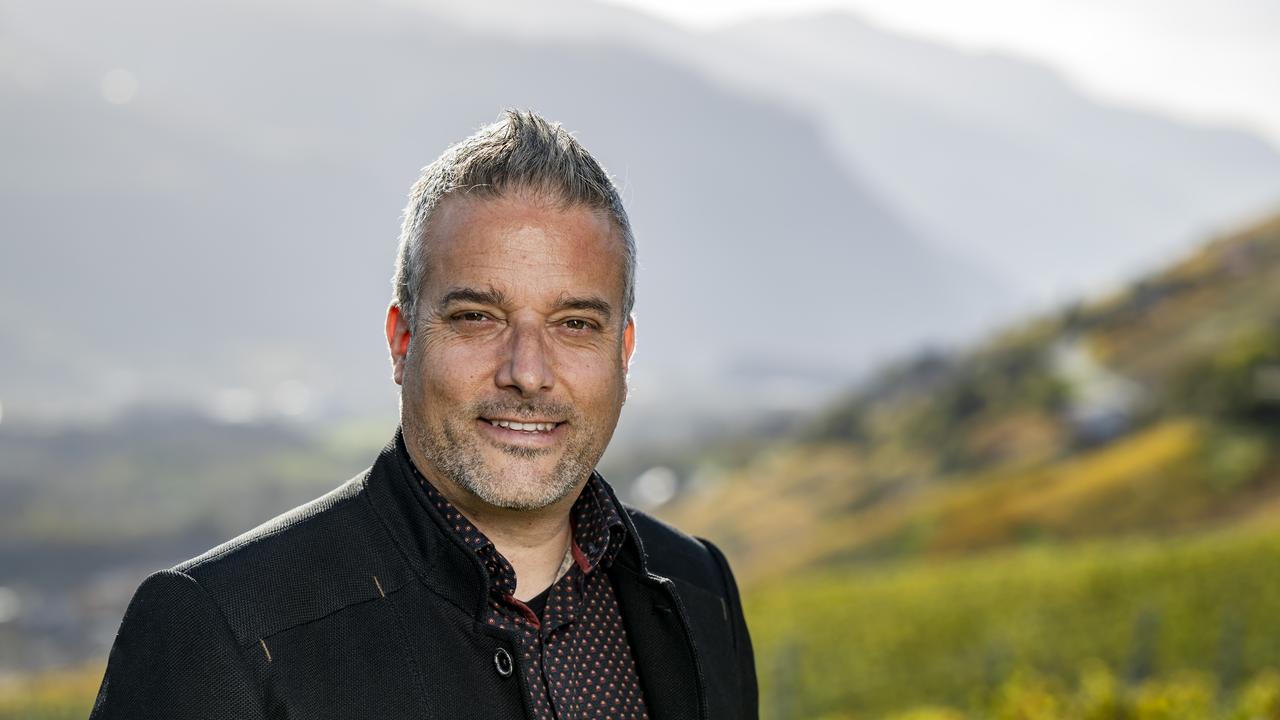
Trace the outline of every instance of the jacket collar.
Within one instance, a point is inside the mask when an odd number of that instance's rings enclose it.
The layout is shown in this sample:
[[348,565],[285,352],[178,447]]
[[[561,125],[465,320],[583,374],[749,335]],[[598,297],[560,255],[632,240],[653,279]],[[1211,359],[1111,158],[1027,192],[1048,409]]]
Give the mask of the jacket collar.
[[[447,531],[444,519],[415,477],[416,472],[410,463],[401,430],[397,428],[394,438],[383,448],[364,481],[369,500],[410,567],[431,589],[474,617],[482,617],[486,607],[490,578],[482,560],[455,534]],[[646,557],[630,515],[619,501],[612,487],[597,474],[598,486],[603,492],[599,499],[613,504],[626,531],[612,561],[644,576],[648,575]]]
[[[650,574],[645,551],[629,511],[619,510],[627,534],[609,571],[623,612],[623,619],[636,660],[650,715],[657,720],[706,720],[706,690],[683,608],[672,581]],[[385,446],[364,479],[367,497],[411,570],[434,592],[480,622],[487,602],[488,574],[480,559],[454,534],[443,531],[442,518],[433,506],[402,453],[403,439],[398,428],[395,437]],[[601,485],[616,507],[623,508],[608,482]]]

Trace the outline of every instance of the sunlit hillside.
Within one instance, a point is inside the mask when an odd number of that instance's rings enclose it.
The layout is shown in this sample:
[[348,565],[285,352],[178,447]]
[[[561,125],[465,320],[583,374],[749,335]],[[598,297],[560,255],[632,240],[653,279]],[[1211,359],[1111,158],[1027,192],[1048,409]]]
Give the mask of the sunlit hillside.
[[1113,296],[1081,303],[1016,328],[963,355],[925,354],[894,366],[790,435],[745,457],[703,460],[693,471],[685,499],[665,511],[668,519],[723,542],[748,586],[809,568],[906,557],[949,555],[1010,545],[1060,543],[1086,538],[1171,534],[1213,527],[1280,508],[1280,451],[1275,442],[1280,424],[1280,216],[1214,242],[1162,272],[1140,280]]
[[892,717],[934,708],[926,717],[1085,720],[1275,718],[1280,711],[1280,644],[1280,592],[1267,569],[1280,562],[1280,524],[1270,521],[1170,541],[1101,539],[1066,547],[1010,549],[942,560],[914,560],[890,566],[803,574],[749,593],[747,606],[765,702],[763,717],[776,719]]
[[723,544],[744,583],[767,718],[1262,718],[1280,713],[1279,598],[1269,571],[1280,557],[1280,216],[1208,244],[1188,258],[1117,293],[1035,319],[961,355],[927,354],[899,363],[780,439],[713,455],[690,467],[687,491],[665,515]]

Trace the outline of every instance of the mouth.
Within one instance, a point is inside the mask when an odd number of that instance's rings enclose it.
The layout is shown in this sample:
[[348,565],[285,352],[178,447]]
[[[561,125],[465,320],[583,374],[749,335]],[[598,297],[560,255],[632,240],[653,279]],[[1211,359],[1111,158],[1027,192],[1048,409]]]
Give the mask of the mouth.
[[522,448],[526,450],[549,450],[560,445],[566,434],[569,422],[547,418],[514,420],[516,419],[493,417],[480,417],[475,421],[481,435],[499,447],[514,448]]
[[492,418],[480,418],[484,421],[495,427],[521,432],[532,433],[551,432],[564,423],[561,421],[546,420],[542,421],[531,421],[527,420],[521,421]]

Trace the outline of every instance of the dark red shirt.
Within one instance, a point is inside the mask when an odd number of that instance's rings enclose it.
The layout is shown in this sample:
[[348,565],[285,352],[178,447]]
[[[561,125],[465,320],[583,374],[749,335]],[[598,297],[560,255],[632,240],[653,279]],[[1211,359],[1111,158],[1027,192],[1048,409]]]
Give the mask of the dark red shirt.
[[548,589],[545,608],[541,618],[513,595],[516,587],[515,571],[490,540],[437,491],[415,468],[415,475],[451,531],[486,565],[489,579],[489,602],[484,620],[493,626],[515,631],[520,646],[517,661],[531,694],[532,717],[538,720],[594,720],[599,718],[648,719],[636,667],[607,570],[627,536],[627,529],[600,476],[594,472],[570,511],[572,564],[567,573]]

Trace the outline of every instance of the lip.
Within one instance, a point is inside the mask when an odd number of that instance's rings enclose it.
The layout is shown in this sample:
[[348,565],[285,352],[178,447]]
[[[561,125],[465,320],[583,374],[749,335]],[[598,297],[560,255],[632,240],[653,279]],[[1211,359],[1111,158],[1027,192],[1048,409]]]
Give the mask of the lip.
[[476,423],[481,436],[497,444],[530,448],[548,448],[559,444],[565,433],[568,423],[564,421],[544,420],[521,418],[492,418],[492,420],[507,420],[524,423],[556,423],[554,429],[542,431],[533,431],[515,430],[493,425],[489,418],[476,418]]
[[490,423],[499,422],[504,422],[530,424],[558,424],[564,421],[547,418],[518,418],[496,417],[483,417],[479,419],[489,421]]

